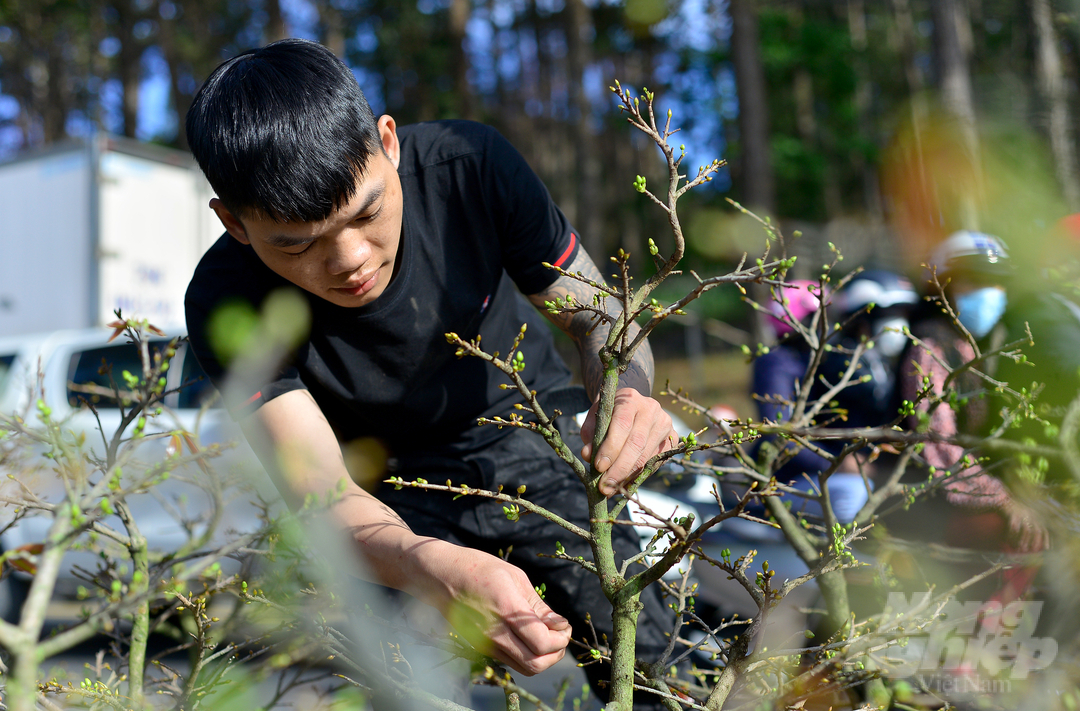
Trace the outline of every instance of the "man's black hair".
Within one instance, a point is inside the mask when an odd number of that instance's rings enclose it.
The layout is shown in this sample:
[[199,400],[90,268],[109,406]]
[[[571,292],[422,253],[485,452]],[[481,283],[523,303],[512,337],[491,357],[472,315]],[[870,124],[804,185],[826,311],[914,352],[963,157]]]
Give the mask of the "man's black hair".
[[213,189],[229,211],[241,218],[257,214],[281,222],[307,222],[323,220],[350,201],[370,157],[382,149],[376,120],[351,70],[326,48],[314,42],[298,39],[286,39],[234,56],[215,69],[198,92],[186,117],[187,139],[192,152]]

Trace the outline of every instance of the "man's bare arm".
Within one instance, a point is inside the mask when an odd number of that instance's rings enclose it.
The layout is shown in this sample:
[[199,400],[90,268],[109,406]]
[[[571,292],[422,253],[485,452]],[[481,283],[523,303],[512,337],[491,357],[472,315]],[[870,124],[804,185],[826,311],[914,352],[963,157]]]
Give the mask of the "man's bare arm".
[[[364,564],[356,575],[407,592],[457,621],[468,620],[475,628],[458,630],[486,652],[524,674],[534,674],[555,664],[564,654],[571,630],[566,620],[552,611],[537,595],[526,575],[519,569],[494,556],[437,539],[416,535],[393,510],[353,482],[347,471],[338,441],[325,417],[307,390],[286,393],[261,406],[257,412],[241,423],[244,435],[293,509],[312,493],[322,501],[344,481],[344,493],[330,508],[333,529],[347,531]],[[453,605],[466,606],[471,614],[451,615]],[[492,644],[484,647],[484,637]]]
[[[545,306],[546,302],[572,295],[578,303],[591,304],[597,290],[586,283],[561,275],[556,281],[543,291],[529,296],[530,301],[575,342],[580,355],[584,384],[591,399],[595,400],[603,377],[603,367],[598,355],[600,348],[606,343],[609,327],[600,323],[595,316],[587,312],[551,314]],[[620,378],[620,387],[631,387],[647,397],[651,395],[655,372],[652,352],[646,341],[636,352],[630,367]],[[607,283],[591,257],[581,248],[573,261],[564,268],[569,272],[579,272],[592,282]],[[617,317],[621,312],[621,305],[616,299],[608,297],[604,305],[611,316]],[[630,334],[631,338],[640,329],[632,324]]]
[[[585,387],[594,403],[582,428],[583,448],[580,455],[587,461],[593,462],[596,470],[604,474],[599,486],[601,492],[608,496],[615,493],[619,486],[637,474],[651,457],[674,446],[679,438],[672,428],[670,417],[651,395],[654,373],[652,354],[647,342],[642,343],[636,352],[629,368],[620,377],[609,429],[594,459],[592,451],[600,386],[603,378],[603,365],[599,356],[600,349],[606,342],[610,327],[588,312],[550,314],[545,303],[572,295],[578,303],[591,304],[597,290],[586,283],[561,275],[554,283],[543,291],[528,296],[531,302],[577,343]],[[595,283],[605,282],[597,266],[584,250],[579,250],[573,262],[566,267],[566,271],[580,274]],[[621,311],[621,306],[615,298],[607,297],[605,305],[608,315],[617,316]],[[631,325],[630,336],[638,331],[637,325]]]

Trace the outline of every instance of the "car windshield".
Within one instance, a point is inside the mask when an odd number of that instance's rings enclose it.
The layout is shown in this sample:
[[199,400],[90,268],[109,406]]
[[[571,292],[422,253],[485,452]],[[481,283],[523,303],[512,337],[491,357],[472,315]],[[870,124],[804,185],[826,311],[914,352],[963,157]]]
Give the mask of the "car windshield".
[[15,354],[0,354],[0,397],[2,397],[6,389],[10,374],[15,358]]
[[[114,408],[118,406],[115,396],[109,394],[118,389],[122,391],[130,390],[125,381],[124,372],[141,377],[142,371],[141,359],[137,346],[128,342],[79,351],[72,356],[69,368],[68,400],[73,407],[78,407],[85,402],[100,408]],[[151,357],[166,346],[167,341],[162,340],[149,343]]]

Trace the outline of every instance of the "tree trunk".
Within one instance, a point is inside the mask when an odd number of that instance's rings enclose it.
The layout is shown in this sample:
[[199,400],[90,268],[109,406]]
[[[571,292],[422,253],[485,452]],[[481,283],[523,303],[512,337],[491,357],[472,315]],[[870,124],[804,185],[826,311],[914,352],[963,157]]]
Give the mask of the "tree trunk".
[[925,83],[922,73],[916,61],[916,46],[914,22],[908,0],[893,0],[895,27],[897,38],[897,43],[910,93],[914,99],[923,90]]
[[[331,3],[324,3],[319,6],[320,22],[322,33],[322,43],[343,61],[346,55],[346,48],[344,24],[340,11]],[[274,0],[271,4],[281,7],[278,0]]]
[[949,116],[955,119],[965,158],[970,164],[959,168],[970,170],[970,184],[962,186],[956,208],[960,228],[978,229],[977,201],[980,191],[978,145],[975,120],[975,110],[970,77],[969,62],[971,39],[970,23],[963,0],[935,0],[930,4],[934,27],[934,42],[935,56],[938,72],[938,89],[943,108]]
[[[924,157],[922,138],[929,116],[929,108],[924,89],[926,85],[925,77],[916,60],[917,44],[914,19],[908,0],[893,0],[895,44],[900,55],[910,95],[911,135],[901,158],[907,178],[903,183],[904,196],[899,204],[894,204],[893,220],[898,220],[904,225],[903,232],[909,241],[908,250],[916,262],[924,257],[931,244],[936,243],[940,227],[937,211],[929,208],[936,201]],[[894,212],[897,207],[901,208],[901,213]],[[901,185],[893,185],[896,190]]]
[[122,110],[123,122],[123,135],[130,138],[136,137],[138,111],[140,100],[141,66],[142,47],[134,35],[134,27],[139,18],[130,0],[121,0],[113,5],[119,20],[119,28],[120,50],[118,55],[120,80],[123,88]]
[[288,37],[288,31],[280,5],[280,0],[265,0],[264,4],[268,19],[263,31],[265,43],[268,43]]
[[[550,190],[572,224],[577,224],[578,204],[573,187],[567,189],[565,181],[553,182],[552,178],[563,175],[566,165],[572,165],[574,160],[572,148],[564,139],[564,133],[554,119],[553,102],[553,84],[558,78],[561,68],[557,58],[548,49],[544,40],[551,24],[540,13],[535,0],[529,0],[521,22],[517,27],[518,44],[517,49],[521,63],[520,98],[517,106],[503,108],[519,115],[517,138],[524,140],[529,149],[529,160],[548,184]],[[537,115],[529,116],[528,112],[521,112],[520,107],[533,103]],[[535,49],[535,56],[530,58],[529,45]]]
[[[732,22],[731,51],[735,72],[739,105],[738,122],[741,148],[740,173],[743,201],[746,207],[776,217],[776,193],[769,141],[769,115],[766,83],[760,51],[757,12],[753,0],[730,0],[728,7]],[[751,324],[751,337],[754,342],[770,344],[774,339],[762,313],[755,309]],[[763,285],[751,285],[751,296],[760,303],[766,303],[769,297]]]
[[[872,89],[870,79],[870,71],[865,55],[868,45],[865,8],[863,0],[848,0],[848,23],[852,49],[856,52],[855,66],[856,82],[855,101],[860,138],[868,143],[873,141],[873,122],[870,114]],[[884,217],[877,171],[860,151],[855,158],[857,168],[862,175],[864,204],[865,212],[876,222],[881,222]]]
[[934,44],[939,83],[939,91],[944,108],[950,113],[968,123],[974,130],[975,112],[969,69],[970,43],[970,26],[963,0],[936,0],[930,4],[934,26]]
[[46,95],[47,99],[42,108],[44,143],[51,143],[63,139],[66,134],[66,118],[69,106],[67,99],[67,92],[63,89],[67,82],[67,77],[65,64],[58,46],[54,46],[50,52],[46,63],[48,76],[47,81]]
[[188,150],[185,127],[186,114],[190,104],[190,97],[185,96],[180,89],[180,78],[182,62],[179,55],[176,39],[176,21],[175,16],[166,17],[162,16],[160,23],[160,47],[165,60],[168,66],[170,77],[170,96],[173,109],[177,117],[177,133],[175,142],[177,149]]
[[460,117],[471,120],[476,120],[477,114],[474,105],[474,99],[468,79],[469,60],[465,50],[465,44],[467,36],[467,26],[471,12],[471,0],[451,0],[449,11],[449,29],[452,53],[451,55],[454,90],[457,101],[457,110]]
[[608,251],[603,232],[603,212],[599,207],[599,192],[598,187],[601,169],[597,155],[597,141],[591,130],[590,123],[591,105],[584,89],[583,75],[592,58],[586,35],[592,28],[591,9],[581,0],[567,0],[566,10],[564,14],[568,50],[569,108],[574,131],[575,177],[580,205],[588,207],[577,211],[577,226],[581,232],[582,243],[594,258],[603,259]]
[[731,52],[736,76],[739,111],[738,121],[741,147],[741,176],[743,200],[747,206],[773,215],[776,209],[775,182],[771,161],[767,91],[759,44],[757,11],[752,0],[730,0],[729,7],[732,23]]
[[1063,74],[1062,63],[1058,47],[1058,39],[1053,24],[1051,4],[1049,0],[1031,0],[1031,9],[1035,35],[1035,69],[1042,105],[1038,115],[1039,122],[1048,134],[1054,158],[1056,175],[1064,197],[1070,210],[1080,209],[1080,188],[1077,177],[1077,161],[1074,141],[1070,131],[1071,125],[1067,85]]

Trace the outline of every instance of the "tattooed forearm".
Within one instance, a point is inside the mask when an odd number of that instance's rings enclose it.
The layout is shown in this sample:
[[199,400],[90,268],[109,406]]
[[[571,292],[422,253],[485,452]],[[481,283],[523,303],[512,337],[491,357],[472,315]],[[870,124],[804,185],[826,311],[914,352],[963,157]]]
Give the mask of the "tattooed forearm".
[[[608,336],[609,325],[601,322],[599,317],[588,312],[550,314],[545,306],[545,302],[572,295],[575,301],[584,304],[592,304],[596,289],[583,282],[561,275],[553,284],[543,291],[529,296],[530,301],[554,323],[574,340],[580,354],[583,380],[590,398],[596,398],[603,376],[603,366],[598,355]],[[632,362],[626,372],[620,376],[620,387],[631,387],[650,397],[655,373],[651,350],[646,340],[636,351]],[[580,272],[585,278],[598,283],[606,283],[596,265],[584,250],[579,250],[575,260],[564,268],[569,272]],[[617,318],[623,308],[617,299],[609,297],[602,301],[606,313]],[[636,325],[631,325],[628,338],[632,339],[639,329]]]

